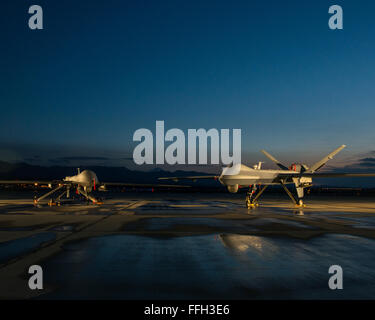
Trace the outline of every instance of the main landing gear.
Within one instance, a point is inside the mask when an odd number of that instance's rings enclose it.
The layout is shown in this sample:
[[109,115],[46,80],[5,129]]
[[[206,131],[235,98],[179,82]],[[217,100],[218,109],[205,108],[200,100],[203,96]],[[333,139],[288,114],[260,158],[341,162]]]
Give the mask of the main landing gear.
[[[66,198],[70,198],[70,190],[71,186],[69,185],[60,184],[54,189],[48,192],[42,196],[38,198],[34,197],[34,205],[37,206],[39,205],[40,201],[55,193],[61,189],[65,187],[66,187],[66,190],[65,190],[55,198],[51,198],[48,202],[49,207],[50,206],[60,206],[60,201],[61,199],[65,194]],[[95,198],[90,194],[87,192],[85,188],[83,190],[79,185],[76,190],[76,193],[82,195],[89,205],[90,201],[95,204],[100,205],[104,203]]]
[[[258,203],[257,201],[262,194],[264,192],[268,185],[265,185],[258,191],[257,185],[251,185],[248,190],[248,191],[246,195],[246,206],[249,210],[253,208],[258,207]],[[297,194],[297,199],[286,186],[282,180],[280,184],[295,205],[300,208],[306,207],[306,206],[303,202],[304,191],[304,187],[302,186],[296,186]]]
[[288,195],[294,204],[298,207],[305,207],[307,206],[303,203],[303,199],[304,191],[303,187],[296,187],[298,198],[295,197],[289,190],[283,182],[280,182],[281,185]]
[[246,195],[246,207],[249,209],[254,208],[258,206],[258,204],[257,200],[265,190],[267,187],[267,185],[263,186],[257,193],[257,187],[254,183],[254,185],[251,185]]
[[[62,184],[60,184],[54,189],[48,192],[42,196],[38,198],[35,197],[34,200],[34,205],[37,206],[38,206],[39,202],[49,196],[53,194],[65,186]],[[69,196],[69,186],[64,192],[57,197],[58,202],[57,202],[52,199],[50,199],[50,201],[48,203],[49,206],[55,205],[60,202],[61,197],[66,193],[68,198]]]

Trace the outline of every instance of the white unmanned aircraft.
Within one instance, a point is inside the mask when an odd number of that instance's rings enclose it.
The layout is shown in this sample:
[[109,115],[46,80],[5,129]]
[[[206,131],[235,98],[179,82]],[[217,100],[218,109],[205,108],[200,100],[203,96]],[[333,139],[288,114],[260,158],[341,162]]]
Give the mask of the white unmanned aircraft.
[[[212,179],[219,180],[222,185],[226,186],[229,192],[236,193],[240,187],[249,187],[246,197],[246,204],[247,208],[251,208],[257,205],[257,201],[268,185],[281,185],[295,205],[303,207],[304,188],[312,186],[312,178],[347,177],[375,177],[375,173],[316,173],[319,169],[323,167],[327,161],[331,159],[346,146],[342,145],[322,159],[311,166],[310,168],[304,164],[293,164],[288,168],[264,150],[261,151],[282,170],[267,170],[261,169],[262,162],[260,162],[252,168],[246,166],[242,164],[238,164],[231,167],[224,168],[220,176],[206,176],[168,177],[158,178],[161,180],[171,180],[176,181],[184,179],[190,179],[194,181],[198,179]],[[292,194],[286,186],[288,184],[295,184],[298,199]],[[256,193],[257,189],[257,185],[263,185],[263,187]]]
[[[115,186],[149,188],[155,188],[159,187],[166,188],[175,188],[175,185],[141,184],[117,182],[100,182],[95,172],[88,170],[83,170],[81,173],[78,167],[78,174],[73,176],[68,176],[61,180],[44,181],[34,180],[0,180],[0,184],[22,184],[43,185],[48,185],[51,189],[53,185],[55,188],[38,198],[34,199],[34,204],[37,205],[42,200],[63,188],[65,189],[54,201],[50,200],[49,205],[53,205],[59,202],[64,195],[68,198],[70,197],[70,190],[75,188],[77,194],[80,194],[85,197],[87,201],[91,201],[95,204],[102,204],[90,193],[94,190],[105,191],[107,186]],[[180,186],[179,187],[185,188],[188,186]]]

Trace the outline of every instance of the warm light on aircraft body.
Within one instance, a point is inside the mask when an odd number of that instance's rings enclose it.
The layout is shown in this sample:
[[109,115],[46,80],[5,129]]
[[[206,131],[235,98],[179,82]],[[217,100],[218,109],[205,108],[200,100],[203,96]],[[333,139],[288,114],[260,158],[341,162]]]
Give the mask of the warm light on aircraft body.
[[[32,180],[4,180],[0,181],[0,184],[28,184],[37,186],[40,185],[48,185],[51,189],[54,184],[55,188],[38,198],[34,199],[34,204],[38,204],[42,200],[50,196],[65,187],[65,189],[53,202],[52,198],[49,204],[59,203],[60,199],[65,195],[69,199],[71,189],[75,189],[76,193],[82,195],[87,201],[91,201],[96,204],[102,204],[90,193],[94,190],[105,191],[107,186],[128,187],[151,188],[175,188],[175,185],[153,184],[142,184],[118,182],[100,182],[95,172],[91,170],[83,170],[81,173],[78,167],[78,175],[68,176],[61,180],[46,181]],[[177,186],[180,187],[185,188],[188,186]]]
[[93,189],[95,189],[96,185],[99,185],[99,180],[94,172],[90,170],[85,170],[73,176],[68,176],[62,180],[66,182],[70,182],[78,184],[84,187],[89,193]]
[[[257,200],[269,185],[281,185],[295,204],[299,206],[303,206],[304,188],[312,186],[312,178],[347,177],[375,177],[375,173],[316,173],[319,169],[323,167],[327,161],[331,159],[346,146],[342,145],[322,159],[310,167],[304,164],[292,164],[289,168],[283,164],[263,149],[262,152],[281,169],[279,170],[268,170],[261,169],[261,161],[252,168],[242,164],[237,164],[230,167],[224,168],[220,176],[205,176],[183,177],[164,177],[158,179],[165,180],[169,179],[175,181],[186,179],[196,180],[201,179],[218,179],[222,185],[226,186],[229,192],[236,193],[240,187],[250,187],[246,197],[246,206],[250,208],[257,205]],[[297,192],[297,198],[290,192],[286,186],[288,184],[294,184]],[[258,192],[257,186],[264,185]]]
[[[239,186],[248,186],[254,184],[275,184],[275,181],[280,174],[291,175],[295,175],[297,171],[289,170],[270,170],[254,169],[242,164],[239,164],[234,166],[233,165],[234,171],[238,170],[238,174],[231,174],[231,168],[224,168],[221,174],[218,179],[223,185],[236,187]],[[305,178],[308,180],[305,180],[306,183],[311,182],[311,178]]]

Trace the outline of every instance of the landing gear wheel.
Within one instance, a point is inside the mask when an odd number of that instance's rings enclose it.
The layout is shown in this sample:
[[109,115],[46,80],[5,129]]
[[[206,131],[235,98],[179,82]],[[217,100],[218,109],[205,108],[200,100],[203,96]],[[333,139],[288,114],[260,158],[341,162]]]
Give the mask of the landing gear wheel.
[[246,197],[246,205],[247,209],[251,209],[257,206],[259,205],[255,202],[254,201],[253,196],[255,195],[256,189],[257,191],[256,185],[252,185],[250,190],[247,192]]
[[249,209],[251,208],[251,202],[247,199],[245,203],[248,210]]
[[246,202],[246,207],[249,209],[251,209],[259,206],[258,203],[251,202],[250,199],[247,199]]
[[298,207],[306,207],[306,205],[304,204],[302,199],[300,199],[296,205]]
[[246,198],[245,204],[247,209],[250,209],[252,204],[250,197],[249,193],[248,195],[247,193]]

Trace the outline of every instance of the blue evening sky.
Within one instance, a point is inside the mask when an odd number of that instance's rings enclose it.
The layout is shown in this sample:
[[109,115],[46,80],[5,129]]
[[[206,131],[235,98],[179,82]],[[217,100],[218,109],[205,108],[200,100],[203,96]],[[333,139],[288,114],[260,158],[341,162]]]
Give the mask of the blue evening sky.
[[[14,1],[8,0],[1,4],[0,149],[3,160],[31,158],[46,160],[55,156],[102,156],[113,158],[130,156],[135,145],[132,141],[133,131],[143,127],[154,130],[156,120],[164,120],[167,128],[242,128],[242,147],[244,161],[265,160],[258,150],[265,148],[287,162],[293,160],[315,160],[343,143],[349,145],[338,160],[366,157],[374,150],[375,85],[375,1],[223,1],[219,0],[87,1],[59,0]],[[342,5],[344,13],[344,30],[333,31],[328,28],[328,7],[334,4]],[[44,30],[29,30],[28,25],[28,7],[33,4],[41,5],[44,12]]]

